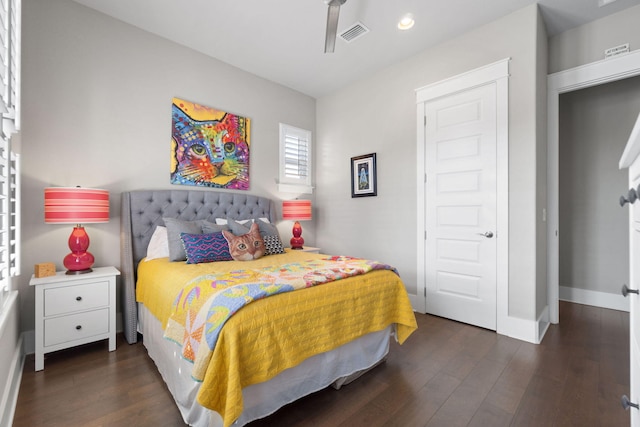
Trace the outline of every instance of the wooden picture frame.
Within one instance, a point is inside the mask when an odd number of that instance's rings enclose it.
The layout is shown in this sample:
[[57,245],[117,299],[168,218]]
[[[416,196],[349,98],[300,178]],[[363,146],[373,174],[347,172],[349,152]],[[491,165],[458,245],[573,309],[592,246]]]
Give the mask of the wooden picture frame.
[[376,153],[373,153],[351,158],[351,198],[360,197],[377,196],[377,184],[376,161]]

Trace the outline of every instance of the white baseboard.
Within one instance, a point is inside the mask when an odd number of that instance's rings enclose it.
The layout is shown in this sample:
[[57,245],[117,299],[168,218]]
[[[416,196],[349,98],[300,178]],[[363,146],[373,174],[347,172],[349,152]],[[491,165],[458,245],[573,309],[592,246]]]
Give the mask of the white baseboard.
[[22,342],[23,338],[21,334],[18,340],[12,359],[8,377],[4,389],[0,403],[0,426],[5,427],[10,427],[13,423],[13,419],[18,398],[22,374],[24,366],[24,355],[22,349]]
[[543,319],[539,318],[537,321],[529,320],[508,316],[507,319],[497,332],[500,334],[508,336],[517,339],[535,344],[539,344],[541,341],[548,326],[548,319],[546,320],[547,326],[544,326]]
[[629,300],[620,294],[615,294],[570,287],[560,286],[559,289],[559,299],[565,301],[581,304],[616,310],[629,312]]
[[408,294],[411,305],[414,311],[417,312],[421,314],[426,314],[424,297],[423,296],[419,297],[417,296],[419,295],[412,294]]
[[[498,321],[499,325],[496,331],[498,334],[507,336],[524,341],[530,342],[536,344],[540,343],[549,326],[549,310],[546,306],[539,318],[535,321],[508,316],[501,321]],[[415,312],[426,314],[416,308],[424,303],[418,296],[409,294],[409,297]]]
[[538,343],[541,342],[548,329],[550,325],[550,320],[549,307],[547,304],[543,310],[541,314],[537,320],[537,333]]
[[[24,353],[22,349],[22,335],[18,335],[17,296],[17,291],[13,291],[3,313],[1,332],[0,336],[8,341],[3,344],[2,355],[3,363],[7,363],[9,369],[6,372],[5,384],[0,395],[0,426],[8,426],[12,425],[14,415],[22,378],[22,370],[24,367]],[[7,344],[9,342],[16,347],[12,348]]]

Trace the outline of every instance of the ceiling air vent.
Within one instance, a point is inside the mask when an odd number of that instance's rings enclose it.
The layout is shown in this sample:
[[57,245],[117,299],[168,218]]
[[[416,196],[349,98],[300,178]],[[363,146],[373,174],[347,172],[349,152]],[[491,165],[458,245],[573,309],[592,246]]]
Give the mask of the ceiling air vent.
[[339,34],[339,37],[346,42],[349,43],[364,35],[370,31],[365,25],[360,22],[356,22],[356,23],[352,25]]

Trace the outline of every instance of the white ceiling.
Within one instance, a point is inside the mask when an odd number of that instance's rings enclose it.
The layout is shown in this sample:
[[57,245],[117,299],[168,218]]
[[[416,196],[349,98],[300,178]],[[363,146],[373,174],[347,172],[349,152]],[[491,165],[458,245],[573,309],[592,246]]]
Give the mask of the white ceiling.
[[[189,47],[244,70],[314,97],[321,97],[376,71],[472,29],[515,11],[537,0],[349,0],[341,7],[338,33],[360,20],[371,32],[349,43],[337,39],[334,54],[324,54],[324,46],[327,6],[323,0],[73,0],[145,30]],[[597,3],[611,0],[538,0],[550,36],[638,4],[640,0],[617,0],[600,8]],[[413,13],[416,23],[412,30],[401,32],[395,25],[405,13]]]

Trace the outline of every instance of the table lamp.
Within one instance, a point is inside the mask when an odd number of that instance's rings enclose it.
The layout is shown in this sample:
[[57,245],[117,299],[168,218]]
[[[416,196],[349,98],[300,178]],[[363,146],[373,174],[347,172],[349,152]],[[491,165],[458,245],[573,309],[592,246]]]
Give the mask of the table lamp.
[[290,241],[291,247],[292,249],[299,250],[303,249],[304,239],[301,237],[302,233],[302,228],[299,221],[308,220],[312,220],[312,206],[310,200],[287,200],[282,202],[283,220],[293,220],[295,221],[292,232],[293,232],[293,236]]
[[76,187],[56,187],[44,189],[44,209],[45,223],[62,224],[76,224],[69,238],[68,242],[71,253],[65,256],[63,264],[67,269],[66,275],[79,274],[91,272],[95,257],[87,251],[90,240],[82,224],[99,223],[105,223],[109,221],[109,194],[107,190]]

